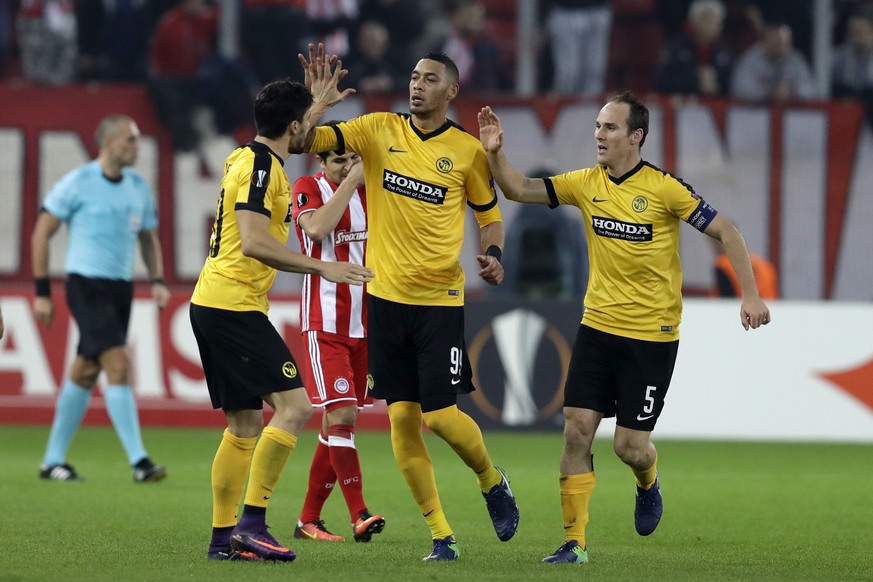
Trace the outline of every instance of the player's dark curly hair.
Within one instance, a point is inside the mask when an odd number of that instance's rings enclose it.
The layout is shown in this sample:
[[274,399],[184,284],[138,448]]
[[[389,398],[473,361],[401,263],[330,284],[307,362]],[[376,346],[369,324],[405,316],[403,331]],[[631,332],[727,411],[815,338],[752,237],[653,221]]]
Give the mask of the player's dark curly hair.
[[640,142],[640,149],[644,143],[649,131],[649,110],[630,90],[612,95],[609,99],[609,103],[624,103],[628,105],[630,110],[627,120],[629,135],[638,129],[642,129],[643,133],[643,137]]
[[310,91],[301,83],[287,78],[269,83],[260,90],[254,102],[254,120],[258,135],[270,139],[280,138],[285,132],[289,124],[293,121],[303,122],[303,118],[313,101]]
[[440,63],[444,65],[452,83],[459,83],[459,71],[457,65],[449,56],[442,52],[433,51],[424,55],[423,59],[432,60]]

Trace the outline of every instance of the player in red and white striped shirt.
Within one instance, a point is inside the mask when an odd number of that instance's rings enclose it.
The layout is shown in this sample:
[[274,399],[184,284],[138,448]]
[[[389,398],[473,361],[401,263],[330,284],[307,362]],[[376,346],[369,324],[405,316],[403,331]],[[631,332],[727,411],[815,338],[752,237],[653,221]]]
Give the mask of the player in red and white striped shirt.
[[[329,533],[320,517],[321,510],[335,483],[339,483],[351,516],[355,541],[369,541],[373,535],[382,531],[386,520],[369,512],[363,498],[361,469],[354,441],[357,408],[373,404],[368,392],[365,287],[334,283],[315,275],[307,274],[304,278],[301,306],[301,326],[305,349],[304,382],[312,404],[324,408],[321,433],[310,471],[308,490],[294,537],[324,541],[343,541],[342,537]],[[366,195],[363,186],[363,164],[355,153],[330,151],[317,154],[323,170],[313,176],[300,177],[294,184],[292,213],[302,252],[311,257],[326,261],[344,261],[364,265],[367,234]]]

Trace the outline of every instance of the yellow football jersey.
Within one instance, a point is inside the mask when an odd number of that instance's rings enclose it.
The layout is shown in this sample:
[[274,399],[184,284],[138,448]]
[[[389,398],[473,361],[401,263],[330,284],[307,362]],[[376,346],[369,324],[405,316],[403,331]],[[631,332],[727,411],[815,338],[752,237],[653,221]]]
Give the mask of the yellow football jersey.
[[258,142],[251,142],[245,146],[238,148],[227,158],[209,246],[209,253],[194,290],[191,302],[198,305],[235,311],[260,311],[267,314],[269,306],[267,294],[276,276],[276,270],[253,258],[246,257],[242,252],[240,234],[236,218],[237,210],[254,211],[270,217],[269,233],[283,244],[287,242],[291,217],[291,186],[284,169],[284,161],[266,145]]
[[703,231],[716,214],[715,210],[697,195],[689,185],[642,160],[635,168],[620,178],[611,178],[603,166],[578,170],[545,179],[552,206],[563,204],[578,206],[583,214],[589,254],[590,271],[582,323],[605,332],[631,338],[652,341],[672,341],[678,339],[682,308],[682,272],[679,254],[679,225],[682,220]]
[[459,260],[464,234],[465,205],[472,207],[480,227],[502,220],[484,150],[478,140],[450,121],[435,131],[425,132],[416,127],[408,114],[373,113],[330,127],[318,127],[310,152],[346,149],[358,153],[363,159],[367,192],[369,233],[366,265],[374,271],[376,277],[368,286],[368,293],[390,301],[415,305],[458,306],[464,303],[464,273]]

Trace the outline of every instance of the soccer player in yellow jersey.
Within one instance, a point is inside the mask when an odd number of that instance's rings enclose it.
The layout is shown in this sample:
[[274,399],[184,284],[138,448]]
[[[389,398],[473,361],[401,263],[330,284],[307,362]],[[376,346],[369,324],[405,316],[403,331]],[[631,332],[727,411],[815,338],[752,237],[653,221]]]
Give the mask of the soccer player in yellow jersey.
[[564,406],[565,428],[559,480],[566,542],[543,561],[549,563],[584,563],[589,560],[585,538],[589,502],[595,483],[591,442],[603,417],[616,417],[614,451],[633,471],[637,486],[634,527],[641,536],[652,534],[663,514],[655,449],[650,436],[662,409],[676,359],[681,315],[681,268],[678,249],[679,224],[681,220],[721,242],[742,286],[741,323],[748,330],[770,323],[770,313],[758,292],[744,239],[738,229],[679,179],[642,160],[640,150],[648,133],[648,108],[628,91],[611,98],[598,114],[594,128],[598,166],[542,179],[527,178],[510,164],[502,151],[504,137],[499,119],[488,106],[479,113],[480,136],[493,176],[506,198],[525,203],[577,206],[583,214],[589,253],[590,271],[582,321],[576,338],[565,388]]
[[[269,322],[267,294],[278,270],[315,274],[335,283],[358,285],[371,281],[372,271],[358,264],[319,261],[286,248],[291,220],[291,186],[283,165],[291,150],[300,152],[310,128],[328,107],[342,100],[350,91],[338,92],[335,84],[345,75],[338,61],[334,70],[322,47],[307,79],[313,89],[287,79],[267,84],[258,94],[253,108],[258,135],[250,143],[235,150],[226,161],[208,255],[191,299],[190,318],[200,354],[213,407],[223,409],[228,423],[212,465],[213,529],[207,558],[217,560],[258,560],[291,561],[296,557],[293,551],[279,543],[266,529],[266,507],[288,458],[296,446],[297,436],[313,412],[294,360],[280,334]],[[275,410],[270,422],[264,428],[263,401]],[[245,492],[242,516],[237,520],[237,510]]]
[[458,558],[457,542],[440,503],[431,460],[422,433],[422,423],[446,442],[475,473],[499,539],[506,542],[516,533],[519,513],[505,474],[492,464],[478,425],[457,407],[458,394],[473,391],[472,375],[464,340],[464,275],[459,259],[463,241],[465,208],[470,205],[480,226],[479,276],[490,284],[500,284],[504,274],[500,262],[504,233],[485,153],[477,139],[446,118],[448,106],[459,90],[457,66],[442,53],[429,53],[414,66],[409,83],[410,114],[371,113],[332,127],[318,127],[309,151],[350,150],[362,156],[367,193],[369,234],[366,262],[377,277],[368,286],[369,367],[373,378],[373,396],[387,400],[394,457],[431,531],[433,550],[424,560],[450,560]]

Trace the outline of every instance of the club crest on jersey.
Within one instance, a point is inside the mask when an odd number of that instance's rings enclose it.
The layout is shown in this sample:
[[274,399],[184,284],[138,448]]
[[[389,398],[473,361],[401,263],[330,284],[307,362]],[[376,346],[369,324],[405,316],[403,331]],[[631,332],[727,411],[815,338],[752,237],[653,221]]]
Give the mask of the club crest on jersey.
[[645,224],[631,223],[604,217],[592,216],[592,227],[594,231],[598,236],[635,242],[644,242],[651,241],[653,237],[653,228],[652,224]]
[[298,208],[303,208],[308,202],[308,198],[305,193],[299,193],[297,197],[297,202]]
[[436,167],[439,172],[444,173],[449,173],[453,168],[453,163],[449,158],[445,157],[440,157],[436,162]]
[[396,173],[386,169],[383,173],[383,188],[390,192],[425,202],[443,205],[447,191],[446,187],[425,182]]
[[261,188],[266,189],[269,183],[269,172],[262,170],[258,170],[253,172],[251,182],[253,186],[257,188]]
[[334,388],[336,392],[340,394],[347,394],[350,388],[350,385],[347,379],[341,377],[336,379],[334,383]]
[[644,212],[647,209],[648,205],[647,199],[643,196],[637,196],[632,203],[633,210],[638,213]]
[[368,236],[368,231],[353,231],[339,230],[336,231],[334,245],[340,245],[355,242],[359,242],[366,241]]
[[289,203],[287,213],[284,222],[289,224],[292,220],[293,214],[293,205]]

